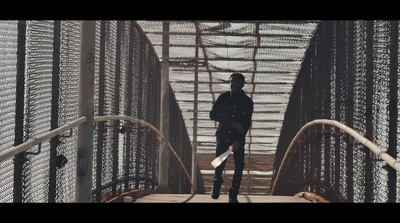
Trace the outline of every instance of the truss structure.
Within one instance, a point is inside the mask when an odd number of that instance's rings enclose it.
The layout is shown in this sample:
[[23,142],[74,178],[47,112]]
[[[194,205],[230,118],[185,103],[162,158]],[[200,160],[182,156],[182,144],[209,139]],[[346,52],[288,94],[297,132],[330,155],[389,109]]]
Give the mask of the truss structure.
[[[167,21],[170,27],[167,32],[163,31],[163,21],[137,21],[153,47],[160,60],[168,61],[170,65],[170,83],[181,109],[191,140],[197,143],[197,153],[215,151],[215,134],[217,123],[209,119],[209,112],[219,94],[229,90],[229,75],[234,72],[242,72],[246,78],[244,90],[254,101],[254,110],[252,126],[248,133],[246,141],[246,151],[254,153],[274,153],[277,144],[289,97],[303,58],[306,49],[317,25],[317,21]],[[169,50],[168,57],[163,56],[162,51],[164,45]],[[163,34],[169,35],[169,42],[163,45]]]

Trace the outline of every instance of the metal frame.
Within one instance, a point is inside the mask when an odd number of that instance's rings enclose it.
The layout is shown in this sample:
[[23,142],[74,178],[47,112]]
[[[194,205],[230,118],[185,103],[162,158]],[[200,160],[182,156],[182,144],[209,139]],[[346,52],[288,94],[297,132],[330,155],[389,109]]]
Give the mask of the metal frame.
[[185,173],[187,178],[190,183],[192,190],[192,194],[195,194],[196,192],[195,188],[190,175],[184,164],[182,160],[176,152],[172,145],[168,142],[166,137],[155,127],[149,123],[141,119],[136,118],[122,115],[108,115],[104,116],[98,116],[94,117],[94,121],[98,123],[101,123],[107,121],[113,120],[113,121],[117,120],[121,121],[122,120],[128,121],[133,123],[137,123],[141,125],[145,126],[149,128],[153,131],[157,133],[159,137],[159,141],[160,145],[163,142],[167,144],[168,149],[174,156],[177,159]]
[[0,153],[0,162],[9,158],[13,156],[15,156],[22,153],[35,146],[38,145],[47,140],[49,140],[54,137],[60,135],[64,132],[69,130],[87,121],[87,117],[81,117],[73,121],[68,123],[58,128],[54,129],[50,131],[28,140],[25,142],[11,148],[4,152]]
[[291,142],[283,158],[272,186],[271,195],[275,193],[276,188],[287,163],[290,162],[290,154],[294,152],[292,151],[294,146],[307,129],[313,126],[318,125],[329,125],[340,129],[347,134],[351,135],[354,139],[358,140],[358,141],[377,155],[384,161],[399,173],[400,173],[400,162],[395,159],[375,144],[357,132],[353,129],[335,120],[321,119],[317,119],[306,124],[299,130]]

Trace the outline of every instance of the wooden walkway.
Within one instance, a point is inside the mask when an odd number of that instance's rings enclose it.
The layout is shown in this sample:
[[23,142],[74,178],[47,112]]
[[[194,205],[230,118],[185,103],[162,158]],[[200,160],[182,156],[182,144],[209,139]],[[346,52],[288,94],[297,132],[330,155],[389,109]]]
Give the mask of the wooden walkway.
[[[220,195],[219,199],[216,200],[211,198],[210,194],[198,194],[194,195],[188,194],[150,194],[136,200],[135,203],[228,203],[228,195]],[[278,196],[244,195],[238,195],[238,199],[239,203],[312,203],[303,197],[295,196]]]
[[[275,154],[250,154],[252,155],[246,154],[245,157],[245,170],[244,168],[240,191],[243,193],[253,195],[257,195],[261,194],[265,195],[269,195],[271,190],[272,182],[272,176]],[[210,193],[213,185],[214,169],[210,162],[215,158],[215,153],[197,153],[197,160],[199,169],[202,171],[202,177],[205,190],[206,193]],[[223,178],[224,182],[221,189],[221,194],[227,194],[232,181],[233,175],[234,165],[233,156],[232,154],[227,157],[227,164],[224,171]]]

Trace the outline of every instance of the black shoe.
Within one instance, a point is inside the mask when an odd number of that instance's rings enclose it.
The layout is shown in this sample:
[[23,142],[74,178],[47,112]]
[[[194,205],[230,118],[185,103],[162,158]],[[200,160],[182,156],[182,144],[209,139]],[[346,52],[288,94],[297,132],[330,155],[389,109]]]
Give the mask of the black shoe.
[[214,199],[218,199],[220,195],[220,189],[223,182],[223,180],[222,179],[218,180],[219,179],[214,179],[214,182],[211,194],[211,197]]
[[239,203],[239,201],[237,199],[238,191],[236,191],[232,188],[230,188],[229,191],[229,203]]

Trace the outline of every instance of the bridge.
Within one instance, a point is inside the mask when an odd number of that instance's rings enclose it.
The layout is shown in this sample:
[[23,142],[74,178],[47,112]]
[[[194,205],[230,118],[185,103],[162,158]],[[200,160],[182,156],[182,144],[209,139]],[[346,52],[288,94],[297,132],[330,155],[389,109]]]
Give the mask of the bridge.
[[220,198],[215,200],[210,197],[214,172],[211,163],[215,156],[217,122],[209,119],[209,112],[219,94],[229,89],[229,75],[234,72],[244,73],[246,80],[244,91],[255,102],[251,128],[246,136],[244,173],[238,197],[240,203],[307,203],[330,202],[365,203],[398,203],[400,199],[398,143],[400,138],[399,107],[399,21],[372,20],[332,21],[307,20],[159,21],[155,20],[147,21],[37,21],[13,20],[0,22],[0,203],[59,203],[82,202],[105,203],[131,202],[140,203],[226,203],[234,167],[232,155],[228,156]]

